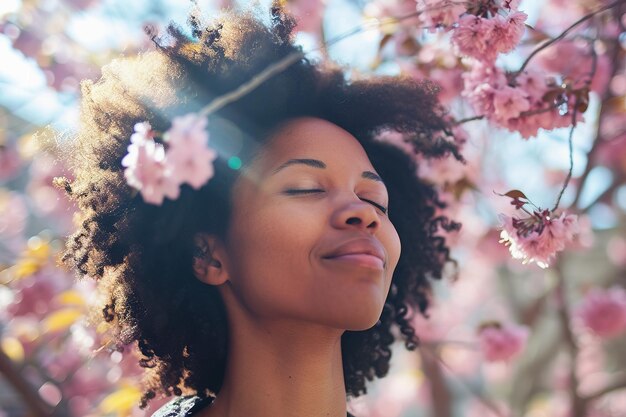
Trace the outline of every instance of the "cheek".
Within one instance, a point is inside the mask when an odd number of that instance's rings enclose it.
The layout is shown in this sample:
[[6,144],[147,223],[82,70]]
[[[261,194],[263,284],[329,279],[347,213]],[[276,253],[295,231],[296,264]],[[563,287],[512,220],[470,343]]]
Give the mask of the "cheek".
[[401,242],[398,233],[393,225],[389,220],[388,225],[389,227],[385,229],[384,233],[380,239],[384,239],[382,243],[386,247],[388,258],[386,282],[387,289],[389,288],[393,274],[399,260],[401,252]]
[[312,281],[305,278],[307,271],[311,271],[310,263],[313,249],[319,233],[323,228],[318,223],[318,218],[312,215],[310,210],[305,213],[292,208],[287,210],[279,205],[271,205],[259,210],[247,210],[233,216],[232,229],[229,235],[229,246],[232,266],[231,271],[231,280],[244,300],[257,311],[272,305],[276,306],[305,298],[311,292],[307,285]]

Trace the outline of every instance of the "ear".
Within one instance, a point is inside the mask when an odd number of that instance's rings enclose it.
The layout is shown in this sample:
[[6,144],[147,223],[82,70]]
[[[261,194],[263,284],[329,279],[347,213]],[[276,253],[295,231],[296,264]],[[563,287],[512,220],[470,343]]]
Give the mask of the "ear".
[[229,280],[229,275],[226,268],[227,262],[227,253],[223,244],[218,237],[204,233],[197,233],[194,237],[194,243],[195,247],[193,261],[193,268],[196,278],[205,283],[212,285],[220,285]]

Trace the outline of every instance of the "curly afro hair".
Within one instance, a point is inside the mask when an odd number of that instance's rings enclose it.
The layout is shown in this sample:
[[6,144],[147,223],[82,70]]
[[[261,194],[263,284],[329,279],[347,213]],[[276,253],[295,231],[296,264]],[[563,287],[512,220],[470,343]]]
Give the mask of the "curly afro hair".
[[[152,36],[156,49],[137,56],[118,59],[103,68],[101,80],[82,82],[81,127],[67,154],[76,179],[60,184],[79,205],[79,227],[68,240],[63,260],[82,276],[93,277],[105,289],[108,299],[102,311],[104,319],[112,324],[119,347],[136,342],[141,352],[140,365],[149,369],[141,406],[157,395],[193,393],[202,397],[217,395],[223,382],[228,344],[226,311],[217,289],[196,279],[193,272],[194,236],[198,231],[225,236],[230,210],[232,186],[241,172],[228,166],[228,156],[239,155],[245,166],[277,125],[298,116],[312,116],[327,120],[350,132],[363,146],[377,172],[387,184],[390,200],[389,215],[401,239],[402,251],[379,322],[366,331],[346,331],[341,338],[346,394],[355,397],[367,392],[366,381],[388,374],[393,340],[403,337],[407,349],[414,350],[418,341],[409,319],[414,310],[424,314],[428,305],[431,278],[441,278],[444,265],[451,260],[444,238],[438,231],[458,229],[460,225],[438,214],[443,205],[435,188],[416,177],[416,153],[428,158],[452,155],[462,160],[454,141],[450,140],[445,113],[437,101],[437,86],[402,76],[383,76],[348,80],[341,67],[302,58],[246,95],[209,116],[210,140],[220,151],[213,178],[199,191],[183,185],[179,199],[165,201],[160,207],[148,204],[126,183],[120,161],[126,153],[135,123],[148,120],[156,131],[166,131],[173,117],[199,110],[212,99],[233,90],[276,61],[302,49],[292,43],[295,20],[276,4],[265,23],[256,11],[225,11],[208,26],[195,14],[189,18],[192,37],[171,23],[164,37]],[[397,131],[414,152],[405,151],[378,138],[385,131]]]

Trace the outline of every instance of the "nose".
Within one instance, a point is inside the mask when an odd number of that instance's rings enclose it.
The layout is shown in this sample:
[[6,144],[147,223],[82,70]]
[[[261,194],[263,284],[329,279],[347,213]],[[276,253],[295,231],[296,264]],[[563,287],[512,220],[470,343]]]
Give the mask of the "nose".
[[331,222],[333,226],[341,229],[350,228],[354,228],[366,230],[373,234],[380,228],[380,219],[375,207],[369,203],[361,200],[355,196],[352,200],[342,202],[338,208],[334,211]]

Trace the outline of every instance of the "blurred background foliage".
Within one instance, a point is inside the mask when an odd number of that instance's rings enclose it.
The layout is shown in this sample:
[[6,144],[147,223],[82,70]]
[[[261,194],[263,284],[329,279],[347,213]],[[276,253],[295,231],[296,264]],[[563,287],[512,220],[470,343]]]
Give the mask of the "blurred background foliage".
[[[504,71],[517,71],[533,50],[564,33],[573,23],[602,9],[534,58],[533,65],[564,83],[590,74],[589,105],[576,128],[541,129],[532,137],[498,125],[474,110],[463,88],[475,63],[460,57],[451,46],[449,31],[426,28],[424,19],[387,19],[416,13],[415,9],[438,1],[392,0],[290,0],[285,3],[300,21],[296,40],[316,59],[331,59],[345,65],[348,75],[401,74],[433,79],[442,85],[441,98],[464,129],[466,166],[449,160],[421,164],[420,173],[444,190],[450,216],[464,223],[461,232],[448,236],[460,267],[450,271],[450,279],[435,283],[430,319],[413,318],[423,344],[415,353],[396,346],[389,377],[371,383],[368,395],[349,402],[357,417],[485,416],[570,417],[626,416],[626,297],[626,98],[626,22],[624,1],[575,0],[524,1],[518,8],[528,14],[525,35],[513,53],[499,56],[496,65]],[[51,182],[55,176],[71,176],[48,142],[63,146],[77,128],[80,79],[98,79],[101,66],[121,55],[129,56],[153,47],[143,28],[148,24],[160,30],[171,21],[184,25],[192,3],[170,0],[1,0],[0,13],[0,416],[148,416],[168,399],[158,399],[146,410],[138,409],[141,370],[135,350],[110,347],[106,327],[91,312],[101,301],[93,282],[76,282],[72,273],[59,267],[58,256],[72,225],[73,206]],[[513,214],[509,199],[497,195],[518,188],[541,208],[553,205],[570,168],[569,139],[572,143],[573,175],[559,206],[578,216],[579,232],[574,242],[556,256],[549,269],[518,262],[500,242],[499,213]],[[484,329],[523,329],[523,338],[492,342]],[[206,0],[196,2],[206,15],[245,3]],[[358,26],[360,30],[318,49],[314,49]],[[487,349],[500,349],[505,359],[490,357]]]

